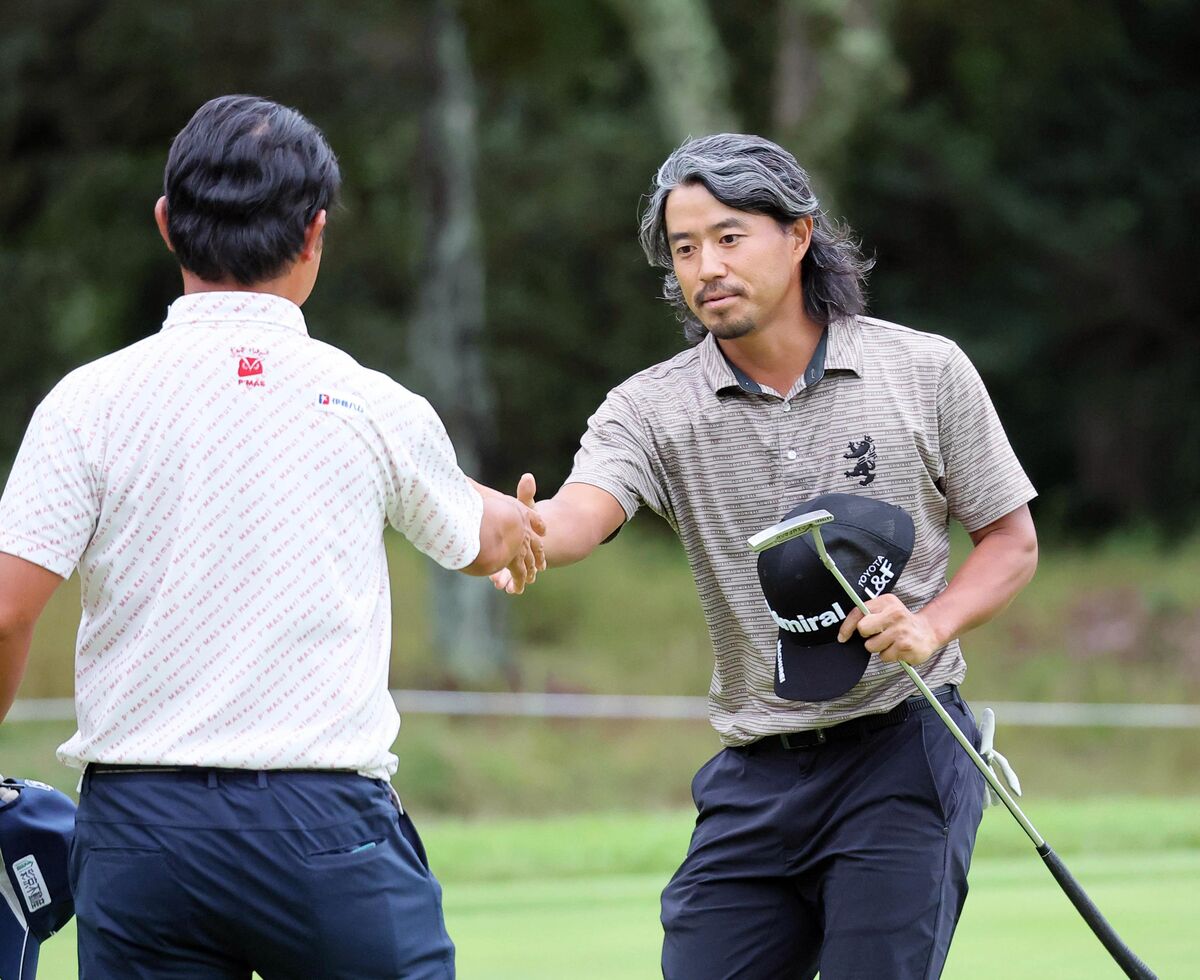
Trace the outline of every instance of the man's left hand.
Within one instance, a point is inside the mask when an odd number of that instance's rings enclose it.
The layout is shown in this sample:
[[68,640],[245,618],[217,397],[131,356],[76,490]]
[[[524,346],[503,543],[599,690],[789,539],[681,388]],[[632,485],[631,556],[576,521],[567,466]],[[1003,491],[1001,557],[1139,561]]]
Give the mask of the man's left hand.
[[883,662],[904,661],[912,665],[922,664],[941,646],[930,623],[919,613],[911,612],[894,594],[886,594],[866,602],[869,615],[864,616],[858,608],[852,609],[842,624],[838,636],[839,642],[846,642],[856,631],[866,639],[866,650],[878,654]]

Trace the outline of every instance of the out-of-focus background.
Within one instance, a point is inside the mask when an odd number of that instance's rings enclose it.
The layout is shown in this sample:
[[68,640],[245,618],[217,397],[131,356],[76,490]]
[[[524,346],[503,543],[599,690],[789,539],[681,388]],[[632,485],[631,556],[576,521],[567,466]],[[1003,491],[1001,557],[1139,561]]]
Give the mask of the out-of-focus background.
[[[345,199],[330,221],[319,285],[305,309],[311,331],[430,397],[472,475],[507,489],[531,469],[547,495],[564,479],[588,415],[619,380],[683,348],[682,336],[634,239],[639,202],[657,165],[683,137],[728,129],[765,134],[795,152],[832,216],[846,218],[878,261],[870,282],[872,314],[955,338],[980,368],[1016,449],[1042,494],[1033,506],[1043,545],[1039,577],[1000,619],[967,638],[969,700],[1002,705],[999,743],[1027,784],[1029,814],[1147,959],[1193,965],[1199,950],[1175,896],[1200,886],[1200,306],[1200,140],[1199,7],[1183,0],[967,4],[936,0],[469,0],[236,2],[0,1],[0,476],[6,471],[35,405],[68,369],[156,331],[180,281],[151,221],[169,142],[201,102],[220,93],[251,92],[297,107],[325,131],[342,164]],[[719,747],[692,700],[444,702],[408,693],[396,784],[428,835],[464,977],[643,977],[657,974],[657,894],[687,846],[690,774]],[[584,565],[547,573],[518,601],[436,570],[393,535],[394,687],[398,690],[702,697],[712,658],[685,563],[665,525],[644,515]],[[986,816],[967,911],[946,975],[1095,977],[1112,968],[1006,815]],[[53,754],[72,729],[59,698],[70,698],[78,590],[68,583],[43,617],[18,707],[0,730],[0,770],[74,785]],[[47,943],[45,976],[72,976],[67,939]],[[1014,953],[1036,924],[1047,940]]]

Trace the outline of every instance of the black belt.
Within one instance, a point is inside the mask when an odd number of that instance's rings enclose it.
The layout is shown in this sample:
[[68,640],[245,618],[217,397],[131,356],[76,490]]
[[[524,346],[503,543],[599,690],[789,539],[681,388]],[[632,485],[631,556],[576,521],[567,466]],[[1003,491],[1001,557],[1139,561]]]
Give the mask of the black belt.
[[221,779],[255,779],[260,786],[265,786],[269,778],[297,775],[358,775],[354,769],[290,769],[252,770],[223,767],[174,765],[91,763],[86,764],[85,780],[94,776],[130,775],[173,776],[179,780],[198,778],[203,779],[213,786]]
[[[933,709],[924,695],[919,694],[905,700],[888,712],[863,716],[823,728],[766,736],[755,742],[743,747],[748,752],[761,752],[775,749],[786,750],[812,749],[832,742],[851,741],[862,741],[875,731],[901,723],[914,713]],[[944,704],[962,702],[956,685],[946,685],[933,690],[936,700]]]

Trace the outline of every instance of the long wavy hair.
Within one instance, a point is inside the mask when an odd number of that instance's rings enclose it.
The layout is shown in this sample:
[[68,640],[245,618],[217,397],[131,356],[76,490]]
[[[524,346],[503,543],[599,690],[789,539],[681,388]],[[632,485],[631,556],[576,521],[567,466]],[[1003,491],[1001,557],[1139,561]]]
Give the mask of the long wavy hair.
[[828,218],[811,188],[809,177],[790,152],[762,137],[739,134],[719,134],[684,141],[666,160],[656,174],[640,219],[639,241],[651,266],[669,270],[664,277],[663,296],[675,309],[689,344],[699,343],[708,332],[687,305],[673,267],[665,222],[665,203],[670,192],[680,185],[701,184],[720,202],[736,210],[770,216],[784,226],[809,215],[813,220],[812,239],[800,266],[805,312],[820,325],[863,312],[866,306],[866,277],[875,262],[862,254],[861,246],[849,226]]

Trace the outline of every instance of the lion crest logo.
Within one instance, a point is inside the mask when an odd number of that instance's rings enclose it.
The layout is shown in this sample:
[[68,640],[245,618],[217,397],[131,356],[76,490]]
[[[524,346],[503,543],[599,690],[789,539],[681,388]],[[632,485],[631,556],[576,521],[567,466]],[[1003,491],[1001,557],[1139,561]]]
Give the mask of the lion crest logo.
[[855,461],[852,468],[844,472],[845,477],[851,479],[859,478],[858,485],[864,487],[869,485],[875,480],[876,458],[876,451],[873,438],[864,434],[861,442],[851,441],[848,445],[848,450],[841,458]]

